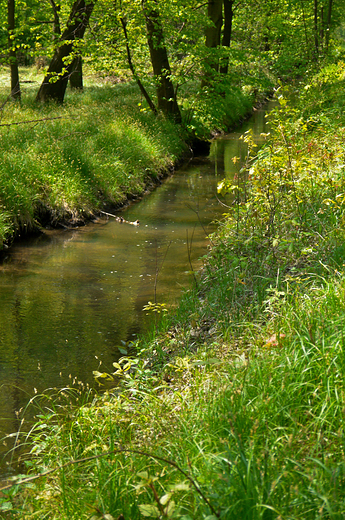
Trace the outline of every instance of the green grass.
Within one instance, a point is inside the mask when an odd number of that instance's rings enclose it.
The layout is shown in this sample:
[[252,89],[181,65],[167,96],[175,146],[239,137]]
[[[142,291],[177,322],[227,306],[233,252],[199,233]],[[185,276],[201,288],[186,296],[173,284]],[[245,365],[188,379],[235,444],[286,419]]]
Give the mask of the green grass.
[[[33,89],[24,95],[22,105],[10,102],[4,105],[1,115],[1,125],[11,125],[0,128],[0,197],[1,203],[0,244],[19,232],[37,227],[40,222],[77,221],[91,216],[106,204],[119,205],[128,197],[134,197],[142,193],[149,182],[168,171],[185,151],[184,133],[164,118],[155,119],[148,111],[139,109],[140,98],[134,85],[116,85],[118,86],[86,87],[84,94],[69,94],[64,106],[37,106],[33,99]],[[41,120],[33,123],[13,125],[31,120]]]
[[239,89],[231,91],[224,97],[213,94],[203,94],[196,91],[185,93],[183,101],[184,130],[161,116],[157,118],[150,112],[141,96],[137,85],[132,83],[112,85],[96,78],[86,78],[84,93],[67,92],[64,105],[39,105],[33,100],[43,76],[31,68],[20,70],[23,91],[21,104],[8,100],[9,74],[5,68],[0,71],[0,160],[0,248],[18,234],[36,229],[48,223],[55,225],[60,222],[77,223],[90,218],[105,206],[122,204],[126,199],[139,196],[152,181],[167,173],[187,151],[186,142],[196,138],[207,139],[214,128],[224,129],[250,112],[253,102],[252,96],[243,94]]
[[113,367],[118,388],[99,395],[76,408],[75,396],[85,401],[85,392],[68,389],[40,399],[38,422],[27,440],[32,448],[26,465],[29,476],[53,469],[51,473],[11,488],[2,500],[2,507],[13,519],[110,519],[122,516],[127,520],[146,518],[257,520],[343,519],[345,512],[344,411],[345,330],[344,221],[344,115],[334,118],[334,107],[344,105],[342,63],[335,70],[331,68],[297,92],[278,91],[279,107],[271,114],[271,134],[266,146],[257,154],[249,133],[245,136],[250,149],[242,178],[225,179],[220,189],[234,192],[234,201],[213,239],[213,246],[196,288],[185,295],[174,315],[165,316],[157,333],[137,343],[137,356],[123,359]]
[[[141,518],[140,511],[149,510],[154,519],[157,505],[154,495],[171,497],[167,518],[213,518],[209,503],[219,517],[228,519],[307,518],[342,518],[345,510],[343,433],[344,385],[344,356],[345,280],[340,275],[335,283],[315,277],[300,288],[293,289],[280,304],[284,309],[284,317],[279,323],[281,337],[277,341],[269,336],[271,325],[262,326],[259,337],[251,334],[251,350],[232,343],[207,340],[195,355],[187,348],[163,367],[164,379],[158,378],[154,370],[141,359],[135,373],[128,373],[121,395],[105,393],[89,405],[79,408],[66,417],[66,411],[59,413],[59,402],[55,397],[33,432],[31,464],[42,469],[58,467],[72,460],[100,456],[95,459],[64,467],[55,474],[31,484],[22,494],[23,505],[18,508],[18,518],[90,518],[98,510],[115,518],[122,513],[125,518]],[[188,474],[207,499],[208,503],[180,470]],[[182,331],[174,340],[182,341]],[[130,448],[134,453],[122,451]]]

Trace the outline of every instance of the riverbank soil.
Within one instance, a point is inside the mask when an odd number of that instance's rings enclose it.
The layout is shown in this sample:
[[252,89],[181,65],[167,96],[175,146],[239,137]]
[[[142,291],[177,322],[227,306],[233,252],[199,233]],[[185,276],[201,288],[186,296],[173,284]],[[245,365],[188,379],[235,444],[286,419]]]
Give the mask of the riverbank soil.
[[114,374],[96,374],[97,378],[115,377],[122,392],[108,391],[82,407],[60,411],[60,405],[69,406],[71,389],[59,394],[41,416],[31,435],[32,452],[27,464],[29,473],[43,475],[6,490],[6,505],[14,518],[82,519],[119,518],[240,519],[288,519],[343,518],[345,513],[344,460],[343,444],[345,283],[344,278],[344,145],[345,137],[344,94],[344,63],[327,67],[296,91],[284,87],[277,91],[278,106],[270,115],[270,134],[265,145],[257,154],[249,132],[243,136],[250,146],[242,177],[222,180],[218,191],[233,191],[234,201],[212,241],[212,249],[194,290],[188,291],[175,314],[165,316],[151,338],[137,342],[137,356],[123,358],[114,365]]

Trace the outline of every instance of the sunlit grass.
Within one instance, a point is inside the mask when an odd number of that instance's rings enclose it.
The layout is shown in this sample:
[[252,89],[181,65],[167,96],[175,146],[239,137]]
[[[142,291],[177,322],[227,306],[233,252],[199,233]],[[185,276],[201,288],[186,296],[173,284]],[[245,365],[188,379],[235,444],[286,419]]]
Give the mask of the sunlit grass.
[[[250,197],[246,200],[238,196],[213,240],[213,246],[195,289],[188,292],[174,315],[165,316],[160,326],[160,333],[138,343],[137,357],[123,358],[114,368],[119,388],[96,397],[93,402],[75,409],[67,392],[65,404],[54,400],[43,409],[29,440],[33,446],[27,469],[35,474],[50,468],[56,470],[19,488],[12,488],[4,499],[15,518],[89,519],[114,518],[136,519],[143,518],[258,520],[343,519],[345,514],[344,413],[344,354],[345,292],[343,233],[344,205],[343,139],[342,118],[334,120],[333,104],[321,96],[317,82],[314,90],[310,87],[300,106],[292,105],[284,92],[280,109],[272,114],[272,138],[253,163],[243,165],[250,170]],[[321,98],[323,125],[310,119],[310,110]],[[344,95],[339,88],[330,91],[339,104]],[[242,196],[241,187],[235,178],[235,190]]]
[[[19,232],[39,226],[42,217],[56,223],[62,220],[72,221],[91,216],[106,204],[119,205],[129,196],[133,197],[142,193],[150,179],[158,177],[172,167],[185,150],[184,134],[171,123],[162,118],[157,119],[150,113],[139,109],[140,98],[134,85],[86,87],[84,94],[68,93],[64,106],[34,104],[34,90],[30,82],[30,93],[24,89],[22,105],[8,101],[4,104],[1,116],[0,141],[0,189],[1,211],[7,216],[0,221],[0,238],[2,242]],[[5,103],[7,95],[4,88],[1,98]],[[36,77],[30,68],[30,77]]]
[[[187,348],[163,367],[162,378],[142,359],[135,362],[136,372],[128,372],[121,394],[108,393],[66,415],[66,408],[59,411],[59,402],[54,398],[32,433],[33,448],[30,465],[37,460],[42,469],[66,465],[56,473],[35,482],[22,495],[24,506],[17,504],[19,518],[34,518],[28,510],[33,507],[36,516],[67,519],[88,518],[98,511],[113,517],[140,518],[144,506],[150,506],[152,513],[157,507],[155,492],[160,498],[170,493],[171,512],[166,518],[225,518],[229,519],[304,518],[342,518],[345,508],[343,447],[344,367],[343,323],[345,318],[344,279],[340,276],[335,282],[316,277],[301,289],[292,291],[284,300],[284,311],[274,321],[262,326],[259,334],[251,338],[251,350],[242,350],[228,342],[206,340],[195,355]],[[280,340],[272,340],[270,330],[279,324]],[[193,480],[204,496],[197,491],[181,470]],[[182,341],[183,330],[170,343]],[[70,398],[67,391],[61,403],[66,405]],[[78,459],[88,459],[76,464],[69,463]]]
[[[46,223],[68,222],[72,224],[91,217],[105,205],[119,205],[128,198],[140,195],[151,181],[170,170],[186,151],[186,142],[196,139],[208,139],[213,130],[223,130],[248,114],[253,104],[253,98],[237,89],[229,91],[225,97],[213,94],[185,93],[180,101],[183,114],[184,128],[179,127],[162,117],[154,117],[146,105],[136,84],[130,83],[113,85],[93,76],[85,78],[85,87],[83,93],[67,90],[64,106],[35,103],[35,97],[44,73],[32,67],[20,69],[22,103],[10,101],[9,95],[9,72],[5,67],[0,70],[0,172],[0,212],[7,213],[6,226],[0,220],[0,243],[9,241],[18,234]],[[195,95],[197,100],[191,104],[188,96]]]

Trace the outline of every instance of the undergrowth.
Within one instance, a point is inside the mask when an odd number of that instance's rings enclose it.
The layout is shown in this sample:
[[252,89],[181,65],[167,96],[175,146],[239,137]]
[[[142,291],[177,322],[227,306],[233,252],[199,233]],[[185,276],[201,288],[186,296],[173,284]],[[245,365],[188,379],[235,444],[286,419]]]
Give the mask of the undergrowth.
[[212,241],[213,245],[194,290],[188,291],[175,314],[164,318],[159,335],[137,344],[137,356],[125,357],[114,365],[114,374],[97,374],[98,379],[113,378],[117,387],[76,408],[72,406],[71,390],[64,390],[41,407],[37,423],[27,440],[32,446],[26,474],[18,479],[16,485],[3,490],[2,508],[15,519],[132,519],[146,518],[279,520],[322,519],[341,520],[345,513],[344,412],[344,325],[345,321],[344,232],[344,158],[345,120],[342,112],[344,64],[328,68],[295,91],[281,87],[277,93],[278,106],[270,116],[270,134],[265,145],[258,153],[249,133],[243,137],[248,143],[248,155],[238,178],[224,179],[218,191],[232,191],[234,200]]

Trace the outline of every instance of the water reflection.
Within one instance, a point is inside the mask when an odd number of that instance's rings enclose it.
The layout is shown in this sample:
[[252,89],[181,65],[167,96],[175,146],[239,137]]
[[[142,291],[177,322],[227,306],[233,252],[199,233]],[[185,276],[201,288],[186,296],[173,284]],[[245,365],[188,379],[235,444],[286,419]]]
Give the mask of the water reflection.
[[102,361],[104,370],[111,370],[112,364],[120,355],[118,348],[123,342],[133,339],[148,326],[148,318],[142,309],[147,302],[154,299],[154,283],[156,268],[167,254],[157,284],[157,301],[172,307],[191,277],[187,251],[187,237],[193,237],[192,260],[195,270],[201,265],[200,257],[207,251],[208,240],[206,235],[215,229],[215,223],[224,212],[216,197],[217,183],[226,175],[232,175],[238,171],[232,160],[233,155],[244,157],[245,150],[243,141],[238,140],[239,135],[251,127],[259,135],[264,129],[264,112],[260,110],[240,131],[213,142],[210,158],[198,158],[186,165],[156,190],[122,213],[126,221],[140,220],[140,228],[112,220],[102,220],[77,230],[49,231],[44,235],[13,247],[0,266],[0,411],[0,437],[17,430],[20,421],[16,413],[36,391],[40,392],[49,387],[61,387],[71,383],[72,377],[92,385],[92,371],[98,368],[98,360]]

